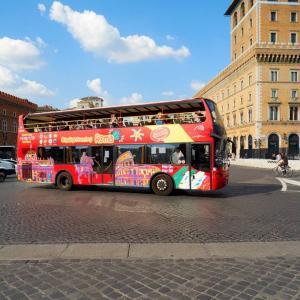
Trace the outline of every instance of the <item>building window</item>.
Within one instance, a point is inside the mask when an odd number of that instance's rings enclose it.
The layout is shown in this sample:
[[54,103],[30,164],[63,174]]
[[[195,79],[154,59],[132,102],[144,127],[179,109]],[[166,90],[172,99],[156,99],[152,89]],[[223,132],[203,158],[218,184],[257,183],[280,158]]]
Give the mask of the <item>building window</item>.
[[15,112],[13,112],[13,117],[17,117],[17,113]]
[[251,85],[252,81],[252,75],[249,75],[248,80],[249,85]]
[[242,37],[244,34],[244,28],[242,26],[241,31]]
[[253,26],[253,21],[251,17],[250,19],[250,28],[254,27]]
[[233,125],[236,126],[236,114],[234,114],[233,117]]
[[5,115],[7,114],[6,109],[3,109],[2,114]]
[[240,85],[241,83],[241,91],[243,88],[243,83],[244,83],[242,79]]
[[245,16],[245,6],[244,1],[241,5],[240,12],[241,19],[242,18]]
[[230,127],[230,118],[231,117],[227,116],[227,127]]
[[270,72],[271,76],[271,81],[273,82],[277,82],[278,80],[278,71],[276,70],[271,70],[271,74]]
[[234,42],[236,45],[237,41],[237,38],[235,34],[234,38]]
[[252,102],[252,94],[250,92],[249,95],[248,101],[251,102]]
[[237,56],[236,52],[234,55],[235,61],[237,57]]
[[242,125],[244,122],[244,117],[243,112],[240,112],[240,121]]
[[236,105],[236,102],[234,98],[233,107],[234,109]]
[[242,54],[244,51],[244,47],[242,45],[241,50]]
[[253,0],[249,0],[249,7],[250,9],[253,5]]
[[271,32],[270,35],[270,42],[274,44],[277,42],[277,33],[275,32]]
[[233,22],[233,26],[234,28],[237,24],[238,23],[237,12],[234,13]]
[[298,16],[297,12],[291,12],[290,19],[290,20],[292,23],[296,23],[298,20]]
[[251,107],[248,111],[248,120],[250,124],[252,121],[252,117],[253,119],[252,114],[252,109]]
[[17,122],[13,122],[13,132],[16,133],[17,133],[18,127],[18,126]]
[[295,44],[297,43],[297,33],[296,32],[292,32],[290,36],[290,43]]
[[276,121],[278,120],[279,112],[278,106],[270,106],[269,111],[270,112],[269,116],[269,120],[272,121]]
[[291,81],[294,82],[298,82],[298,71],[291,71]]
[[253,43],[253,39],[251,37],[250,41],[250,45],[251,47]]
[[243,102],[243,97],[241,97],[240,99],[240,103],[242,106]]
[[3,132],[7,132],[7,120],[2,120],[2,130]]
[[272,89],[271,92],[271,97],[274,99],[278,98],[278,90],[276,89]]
[[297,121],[298,119],[298,107],[294,106],[290,106],[290,120],[293,121]]
[[297,90],[293,90],[292,89],[291,94],[292,99],[295,99],[295,101],[298,97],[298,91]]
[[277,11],[271,11],[270,16],[270,20],[273,22],[277,21]]

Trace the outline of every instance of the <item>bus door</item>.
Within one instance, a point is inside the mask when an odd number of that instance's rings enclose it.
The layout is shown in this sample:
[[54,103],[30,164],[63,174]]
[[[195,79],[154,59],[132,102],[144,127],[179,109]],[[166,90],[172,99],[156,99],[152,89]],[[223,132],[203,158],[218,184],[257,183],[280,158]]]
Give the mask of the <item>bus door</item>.
[[92,155],[94,164],[93,165],[93,169],[94,173],[93,178],[93,184],[101,184],[112,185],[114,184],[113,169],[113,146],[101,146],[97,147],[92,147]]
[[199,144],[191,144],[191,161],[190,182],[192,190],[199,190],[206,191],[211,190],[211,145],[208,143],[203,143]]

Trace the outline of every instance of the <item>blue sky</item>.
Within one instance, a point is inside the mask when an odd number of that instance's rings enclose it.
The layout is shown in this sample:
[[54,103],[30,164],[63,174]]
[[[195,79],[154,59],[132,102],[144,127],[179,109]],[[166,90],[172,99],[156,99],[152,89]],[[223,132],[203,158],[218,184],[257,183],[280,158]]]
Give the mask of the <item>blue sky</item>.
[[12,0],[0,2],[0,89],[18,96],[25,97],[39,104],[49,104],[59,108],[67,108],[71,100],[90,95],[97,95],[106,99],[105,104],[133,103],[144,101],[175,99],[190,97],[195,93],[195,88],[207,82],[229,63],[230,37],[229,19],[223,16],[230,0],[207,1],[191,0],[186,1],[172,0],[128,0],[42,1],[28,0],[24,1]]

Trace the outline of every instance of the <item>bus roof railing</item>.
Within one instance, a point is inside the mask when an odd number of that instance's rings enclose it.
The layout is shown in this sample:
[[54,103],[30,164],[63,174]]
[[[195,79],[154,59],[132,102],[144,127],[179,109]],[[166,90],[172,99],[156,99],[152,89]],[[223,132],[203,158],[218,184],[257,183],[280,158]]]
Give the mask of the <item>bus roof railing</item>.
[[26,115],[25,119],[33,119],[37,120],[41,119],[47,121],[74,119],[83,117],[90,118],[104,117],[112,114],[125,115],[152,114],[154,114],[160,111],[164,112],[173,112],[185,110],[192,110],[203,109],[203,98],[194,98],[196,99],[177,100],[158,102],[141,103],[132,105],[124,105],[116,106],[100,107],[84,109],[70,109],[58,111],[45,112],[37,113],[30,113]]

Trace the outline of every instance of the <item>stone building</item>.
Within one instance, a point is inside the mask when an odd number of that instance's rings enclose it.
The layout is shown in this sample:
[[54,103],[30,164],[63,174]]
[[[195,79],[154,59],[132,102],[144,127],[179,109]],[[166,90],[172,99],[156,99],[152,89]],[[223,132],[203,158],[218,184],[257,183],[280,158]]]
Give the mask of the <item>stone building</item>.
[[91,108],[97,107],[101,107],[103,106],[103,102],[104,100],[102,98],[94,96],[89,96],[87,97],[81,98],[76,104],[76,108],[80,109]]
[[36,111],[38,106],[31,102],[26,99],[19,98],[17,97],[0,91],[0,145],[10,145],[15,146],[17,141],[18,120],[18,116],[27,114],[27,113]]
[[300,121],[300,103],[299,99],[300,87],[300,3],[296,0],[279,0],[275,1],[251,0],[233,0],[224,15],[231,17],[231,63],[195,95],[212,99],[216,102],[225,124],[228,136],[233,142],[232,152],[241,157],[269,157],[274,153],[281,151],[288,153],[290,157],[299,157]]

